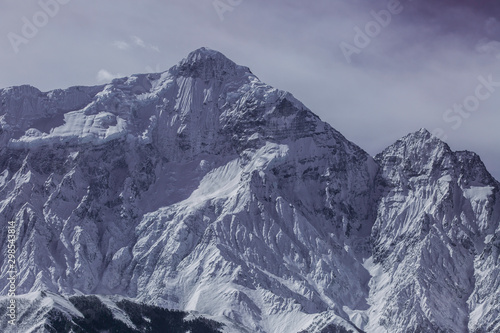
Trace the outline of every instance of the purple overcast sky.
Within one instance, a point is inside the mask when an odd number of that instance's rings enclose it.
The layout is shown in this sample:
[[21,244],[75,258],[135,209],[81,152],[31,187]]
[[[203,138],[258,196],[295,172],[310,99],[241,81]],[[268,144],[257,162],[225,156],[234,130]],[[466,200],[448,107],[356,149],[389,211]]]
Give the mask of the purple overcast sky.
[[[399,2],[374,0],[273,0],[105,0],[1,0],[0,5],[0,88],[15,85],[30,84],[44,91],[76,85],[93,85],[109,81],[114,77],[138,73],[164,71],[174,65],[191,51],[204,45],[220,51],[237,63],[247,66],[264,82],[292,93],[313,111],[355,143],[374,155],[399,138],[422,127],[433,131],[437,129],[454,150],[471,150],[478,153],[496,178],[500,180],[500,109],[500,18],[500,4],[499,0],[459,1],[403,0]],[[37,31],[31,31],[27,25],[38,23]],[[376,23],[372,11],[378,14],[380,23]]]

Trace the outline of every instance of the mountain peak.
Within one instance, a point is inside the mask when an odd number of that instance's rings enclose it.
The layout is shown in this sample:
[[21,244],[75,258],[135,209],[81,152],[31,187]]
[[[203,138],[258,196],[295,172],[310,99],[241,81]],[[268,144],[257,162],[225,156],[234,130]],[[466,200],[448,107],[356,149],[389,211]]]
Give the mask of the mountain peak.
[[187,57],[180,62],[188,62],[192,63],[209,59],[216,59],[224,61],[230,61],[224,54],[216,50],[211,49],[206,47],[201,47],[189,53]]
[[408,134],[402,138],[398,140],[393,144],[384,150],[383,154],[394,153],[395,151],[399,151],[405,155],[410,152],[415,152],[420,154],[426,152],[437,150],[450,151],[449,146],[444,142],[435,136],[430,133],[427,129],[423,128],[415,132]]
[[246,67],[238,65],[221,53],[221,52],[204,47],[203,47],[189,53],[187,57],[182,60],[177,67],[181,75],[192,77],[199,77],[203,79],[220,78],[223,76],[234,76],[247,74],[251,74],[251,71]]
[[418,175],[431,172],[436,167],[442,164],[443,158],[452,154],[450,147],[447,144],[431,134],[428,130],[423,128],[415,132],[409,134],[398,140],[393,144],[385,149],[382,153],[378,154],[375,158],[382,167],[382,169],[393,170],[407,170],[409,174]]
[[422,128],[417,131],[408,134],[404,137],[400,140],[402,140],[408,143],[409,142],[428,142],[426,141],[440,143],[438,142],[444,143],[438,138],[431,134],[427,129],[423,128]]

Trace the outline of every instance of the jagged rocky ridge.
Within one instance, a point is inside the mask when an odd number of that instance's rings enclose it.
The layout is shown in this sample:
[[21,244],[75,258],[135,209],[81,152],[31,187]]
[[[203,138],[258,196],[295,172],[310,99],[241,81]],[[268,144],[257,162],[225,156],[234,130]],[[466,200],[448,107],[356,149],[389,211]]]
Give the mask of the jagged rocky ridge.
[[[213,321],[202,318],[196,318],[187,313],[180,311],[172,311],[158,307],[142,304],[138,304],[126,299],[116,300],[94,296],[72,296],[67,299],[49,292],[35,292],[18,298],[24,314],[16,327],[17,332],[24,332],[41,331],[55,333],[63,332],[86,333],[108,332],[127,333],[162,333],[166,332],[177,333],[189,332],[194,333],[219,333],[223,325]],[[4,317],[5,308],[1,308],[0,313]],[[8,331],[9,327],[4,326],[2,331]],[[37,326],[32,325],[37,322]]]
[[[77,87],[43,93],[28,85],[0,90],[0,223],[15,220],[18,230],[19,291],[31,306],[42,302],[39,290],[53,294],[53,307],[70,319],[82,317],[68,300],[71,295],[97,295],[108,304],[116,319],[130,325],[115,307],[117,297],[195,314],[223,323],[224,332],[326,332],[330,331],[401,332],[500,332],[499,227],[500,214],[499,183],[489,174],[476,154],[454,151],[424,130],[408,135],[373,158],[321,120],[290,94],[263,84],[248,68],[237,65],[218,52],[201,48],[165,73],[131,76],[98,87]],[[29,316],[28,306],[18,308],[27,332],[45,332],[39,321],[48,316]],[[7,281],[7,261],[1,257],[1,281]],[[7,227],[1,229],[2,251],[6,251]],[[2,295],[7,293],[7,282],[1,283]],[[2,320],[2,331],[10,329]]]

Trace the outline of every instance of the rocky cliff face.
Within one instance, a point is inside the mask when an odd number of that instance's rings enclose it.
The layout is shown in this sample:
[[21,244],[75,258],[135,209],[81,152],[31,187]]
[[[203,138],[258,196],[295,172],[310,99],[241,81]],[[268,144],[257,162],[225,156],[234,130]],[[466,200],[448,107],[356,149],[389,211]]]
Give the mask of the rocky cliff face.
[[373,323],[368,331],[384,331],[384,326],[393,327],[400,332],[462,332],[475,331],[481,328],[492,331],[483,321],[475,322],[470,315],[482,301],[474,302],[473,290],[483,284],[484,279],[497,279],[479,273],[477,267],[483,260],[485,246],[491,247],[490,240],[498,226],[500,208],[498,183],[491,177],[476,154],[469,152],[452,152],[446,144],[433,137],[424,129],[398,141],[375,158],[381,167],[377,182],[380,188],[381,196],[372,233],[374,244],[373,259],[375,276],[371,283],[371,298],[377,305],[371,312],[379,322]]
[[[500,203],[497,199],[499,186],[472,152],[452,152],[447,145],[423,130],[403,138],[374,159],[320,119],[288,93],[273,88],[261,82],[246,67],[238,66],[218,52],[203,48],[195,51],[168,72],[117,79],[105,86],[77,87],[44,93],[28,86],[0,89],[0,217],[2,225],[15,220],[18,232],[18,292],[28,305],[19,308],[34,328],[43,316],[28,316],[34,304],[43,298],[36,291],[52,292],[59,313],[66,313],[69,319],[84,315],[62,300],[72,295],[99,294],[117,318],[123,320],[112,299],[119,297],[201,315],[224,323],[226,332],[319,332],[331,328],[371,332],[495,332],[500,326],[496,320],[500,295],[498,273]],[[2,281],[7,277],[7,261],[0,257]],[[5,252],[7,235],[5,226],[0,234]],[[7,294],[7,283],[2,283],[2,296]]]

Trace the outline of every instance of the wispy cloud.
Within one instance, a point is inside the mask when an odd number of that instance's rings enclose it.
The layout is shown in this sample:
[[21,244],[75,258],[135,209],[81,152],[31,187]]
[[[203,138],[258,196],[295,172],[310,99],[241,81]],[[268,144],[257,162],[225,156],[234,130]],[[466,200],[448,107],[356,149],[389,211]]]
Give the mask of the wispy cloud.
[[480,40],[476,46],[476,51],[480,53],[486,54],[490,54],[496,56],[499,60],[500,58],[500,42],[495,40],[483,39],[481,40]]
[[125,50],[130,49],[130,44],[124,41],[114,41],[112,45],[121,50]]
[[139,37],[135,36],[131,36],[131,38],[135,45],[142,48],[146,48],[146,45],[143,40]]
[[160,52],[159,46],[147,43],[141,38],[137,36],[133,35],[129,37],[130,41],[129,42],[121,40],[117,40],[112,43],[114,47],[115,47],[120,50],[128,50],[132,48],[138,48],[155,51],[156,52]]
[[485,23],[485,29],[488,34],[498,36],[498,35],[500,32],[500,21],[498,21],[495,17],[491,17],[487,19]]
[[125,76],[121,74],[114,74],[105,69],[100,69],[102,70],[99,70],[96,76],[97,81],[101,83],[109,82],[114,79],[117,78]]

